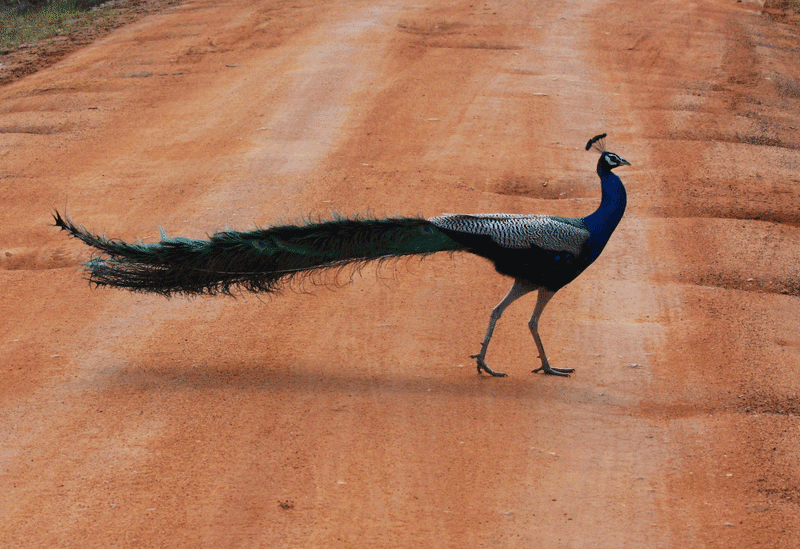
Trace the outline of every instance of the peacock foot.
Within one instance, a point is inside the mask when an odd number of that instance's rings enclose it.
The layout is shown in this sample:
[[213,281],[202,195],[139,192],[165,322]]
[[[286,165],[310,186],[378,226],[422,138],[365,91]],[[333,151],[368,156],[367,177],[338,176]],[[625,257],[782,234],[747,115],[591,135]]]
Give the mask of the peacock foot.
[[470,358],[476,359],[477,363],[477,369],[479,374],[484,371],[492,376],[499,377],[506,377],[507,374],[501,372],[497,372],[493,370],[486,364],[482,355],[478,354],[479,355],[471,355]]
[[545,374],[565,377],[569,377],[569,375],[575,371],[574,368],[554,368],[549,365],[545,363],[540,367],[532,371],[532,373],[536,373],[541,371]]

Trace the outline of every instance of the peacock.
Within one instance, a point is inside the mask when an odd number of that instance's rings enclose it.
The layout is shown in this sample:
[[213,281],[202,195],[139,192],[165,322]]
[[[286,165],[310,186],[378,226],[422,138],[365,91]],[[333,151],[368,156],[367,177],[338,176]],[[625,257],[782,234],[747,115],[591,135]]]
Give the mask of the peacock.
[[236,290],[275,293],[298,275],[405,256],[433,254],[439,252],[468,252],[490,260],[500,274],[511,277],[514,282],[509,292],[491,312],[489,324],[479,352],[471,357],[477,361],[477,371],[500,377],[507,374],[491,369],[486,362],[486,355],[496,323],[510,304],[532,291],[537,290],[537,300],[529,324],[542,364],[532,372],[568,377],[574,368],[555,368],[549,364],[538,330],[539,320],[545,308],[557,291],[572,281],[598,258],[621,219],[626,207],[626,190],[613,169],[631,164],[605,147],[605,133],[588,140],[586,150],[594,149],[600,153],[597,169],[602,189],[601,203],[596,211],[584,218],[515,214],[447,214],[431,218],[399,217],[381,219],[334,216],[331,220],[260,228],[246,232],[231,231],[217,232],[205,240],[169,237],[162,231],[160,243],[128,243],[92,233],[57,211],[53,213],[55,225],[98,251],[99,255],[87,262],[88,279],[94,284],[171,296],[175,294],[196,295],[232,294]]

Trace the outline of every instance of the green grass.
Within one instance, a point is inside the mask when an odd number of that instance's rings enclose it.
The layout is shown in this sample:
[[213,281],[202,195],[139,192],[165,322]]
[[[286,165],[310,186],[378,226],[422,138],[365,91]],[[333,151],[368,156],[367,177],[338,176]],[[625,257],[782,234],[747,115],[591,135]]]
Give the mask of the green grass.
[[24,44],[28,44],[68,33],[75,28],[82,25],[90,24],[97,18],[106,17],[101,11],[90,11],[77,7],[78,0],[55,0],[43,6],[22,10],[16,7],[4,8],[0,5],[0,53],[8,52]]

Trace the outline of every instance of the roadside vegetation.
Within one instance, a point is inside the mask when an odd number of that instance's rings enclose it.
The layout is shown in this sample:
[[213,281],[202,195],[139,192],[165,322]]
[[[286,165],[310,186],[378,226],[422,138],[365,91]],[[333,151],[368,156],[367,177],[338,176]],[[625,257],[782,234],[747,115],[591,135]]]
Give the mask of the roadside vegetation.
[[107,0],[0,0],[0,54],[11,51],[23,45],[52,38],[61,35],[68,34],[77,27],[88,26],[108,19],[110,15],[108,10],[90,8],[103,4]]
[[797,14],[800,13],[800,0],[765,0],[764,5],[765,8],[768,8],[791,11]]

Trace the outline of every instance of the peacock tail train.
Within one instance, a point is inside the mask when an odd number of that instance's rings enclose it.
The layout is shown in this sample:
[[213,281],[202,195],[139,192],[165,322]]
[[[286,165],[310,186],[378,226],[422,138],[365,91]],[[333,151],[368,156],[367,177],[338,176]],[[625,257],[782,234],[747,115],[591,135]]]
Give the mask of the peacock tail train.
[[99,251],[100,255],[87,263],[90,281],[98,285],[122,288],[133,291],[156,293],[169,297],[174,294],[202,295],[229,294],[238,289],[254,292],[275,292],[297,274],[410,255],[424,255],[438,252],[466,250],[465,246],[452,239],[430,222],[421,218],[395,218],[379,219],[337,218],[327,221],[302,225],[284,225],[244,232],[228,231],[215,233],[207,240],[162,237],[161,242],[132,244],[94,234],[55,212],[55,225]]

